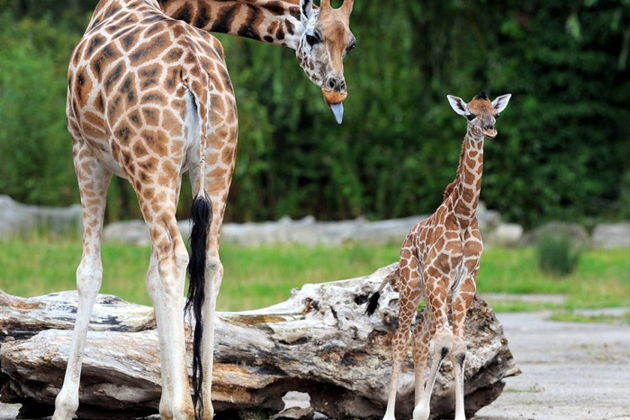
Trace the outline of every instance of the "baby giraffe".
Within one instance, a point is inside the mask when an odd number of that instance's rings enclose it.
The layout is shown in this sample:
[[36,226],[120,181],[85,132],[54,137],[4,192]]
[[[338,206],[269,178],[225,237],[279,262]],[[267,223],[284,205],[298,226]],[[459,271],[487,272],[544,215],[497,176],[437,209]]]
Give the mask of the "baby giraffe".
[[[402,362],[407,352],[411,325],[422,297],[427,301],[423,324],[414,328],[413,351],[415,382],[415,407],[412,420],[428,420],[430,413],[430,400],[437,373],[444,358],[448,356],[453,363],[455,376],[455,420],[465,420],[463,375],[466,356],[466,344],[463,337],[464,323],[467,311],[473,300],[476,289],[476,280],[483,246],[476,215],[482,178],[484,138],[492,139],[496,136],[495,121],[508,104],[511,94],[503,95],[492,101],[482,92],[474,97],[468,104],[460,98],[448,95],[448,101],[455,112],[467,119],[467,131],[463,141],[456,177],[446,188],[442,203],[431,216],[415,225],[408,234],[401,249],[399,268],[385,278],[378,290],[370,298],[366,312],[370,315],[376,310],[381,290],[389,283],[400,293],[399,306],[399,326],[393,341],[393,370],[384,420],[395,420],[395,404],[398,378]],[[429,352],[432,356],[427,382],[424,374]],[[452,321],[449,326],[449,313]]]

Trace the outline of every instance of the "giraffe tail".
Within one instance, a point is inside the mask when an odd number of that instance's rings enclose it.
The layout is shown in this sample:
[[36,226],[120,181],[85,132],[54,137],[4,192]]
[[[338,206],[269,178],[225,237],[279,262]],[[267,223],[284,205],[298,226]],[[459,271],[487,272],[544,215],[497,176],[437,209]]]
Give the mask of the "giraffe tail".
[[383,280],[379,287],[368,299],[368,303],[365,312],[369,316],[374,314],[379,305],[379,301],[381,294],[381,292],[388,283],[391,283],[394,287],[397,278],[399,277],[399,268],[389,273]]
[[[206,280],[205,275],[208,238],[213,216],[211,200],[205,190],[205,156],[208,134],[210,127],[209,121],[210,97],[208,89],[208,77],[204,71],[200,71],[200,76],[193,77],[189,74],[185,75],[183,81],[189,92],[188,105],[188,131],[190,136],[198,136],[199,146],[199,158],[197,171],[198,179],[192,182],[197,185],[191,209],[192,229],[190,239],[191,253],[188,266],[189,280],[189,286],[187,300],[185,306],[185,311],[192,311],[195,322],[193,337],[192,377],[192,396],[196,420],[201,420],[204,410],[203,399],[203,377],[202,354],[203,322],[202,315],[205,298]],[[191,137],[191,141],[198,140]]]
[[189,286],[187,299],[184,311],[192,311],[195,321],[193,336],[192,380],[193,402],[195,409],[195,418],[200,419],[203,412],[203,404],[202,393],[203,375],[201,351],[203,332],[202,310],[205,299],[205,276],[207,240],[212,217],[212,207],[209,199],[204,195],[197,195],[193,201],[191,210],[192,230],[190,238],[191,254],[188,267],[189,279]]

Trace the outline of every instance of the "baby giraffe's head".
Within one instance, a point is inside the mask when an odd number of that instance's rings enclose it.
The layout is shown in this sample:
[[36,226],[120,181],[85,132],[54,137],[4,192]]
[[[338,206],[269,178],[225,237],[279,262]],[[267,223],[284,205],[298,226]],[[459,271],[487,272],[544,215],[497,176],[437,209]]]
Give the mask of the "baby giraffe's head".
[[503,111],[507,106],[511,97],[511,94],[502,95],[494,99],[494,101],[490,101],[484,91],[472,97],[474,98],[468,103],[459,97],[447,95],[448,100],[451,106],[456,113],[465,117],[468,121],[468,127],[474,137],[479,139],[486,137],[491,139],[497,136],[497,132],[495,125],[496,120],[499,116],[499,113]]

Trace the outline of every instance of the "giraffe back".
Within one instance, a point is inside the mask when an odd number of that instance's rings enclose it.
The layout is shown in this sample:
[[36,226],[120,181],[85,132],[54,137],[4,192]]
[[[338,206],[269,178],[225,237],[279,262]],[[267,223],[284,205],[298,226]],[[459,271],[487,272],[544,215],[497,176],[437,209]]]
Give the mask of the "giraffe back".
[[[68,127],[75,140],[85,142],[94,154],[115,173],[130,179],[136,188],[146,182],[148,173],[162,172],[170,178],[186,169],[191,154],[206,146],[196,139],[204,137],[193,132],[220,125],[223,119],[236,119],[234,97],[220,42],[208,33],[165,15],[154,0],[103,0],[99,4],[84,36],[73,52],[68,73],[69,82],[67,108]],[[195,114],[205,121],[196,121],[201,127],[195,125]]]

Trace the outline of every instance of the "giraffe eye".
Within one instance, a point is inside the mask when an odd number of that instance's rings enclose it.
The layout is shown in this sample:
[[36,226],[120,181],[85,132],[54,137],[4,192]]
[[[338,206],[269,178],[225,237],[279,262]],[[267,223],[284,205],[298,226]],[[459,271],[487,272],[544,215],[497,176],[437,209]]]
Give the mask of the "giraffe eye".
[[357,45],[356,41],[353,41],[347,48],[346,52],[348,53],[357,47]]
[[466,114],[466,118],[470,121],[471,121],[476,118],[476,115],[475,115],[471,113],[472,114]]
[[306,40],[307,42],[311,47],[320,42],[321,42],[321,40],[318,35],[314,33],[313,35],[309,34],[306,35]]

